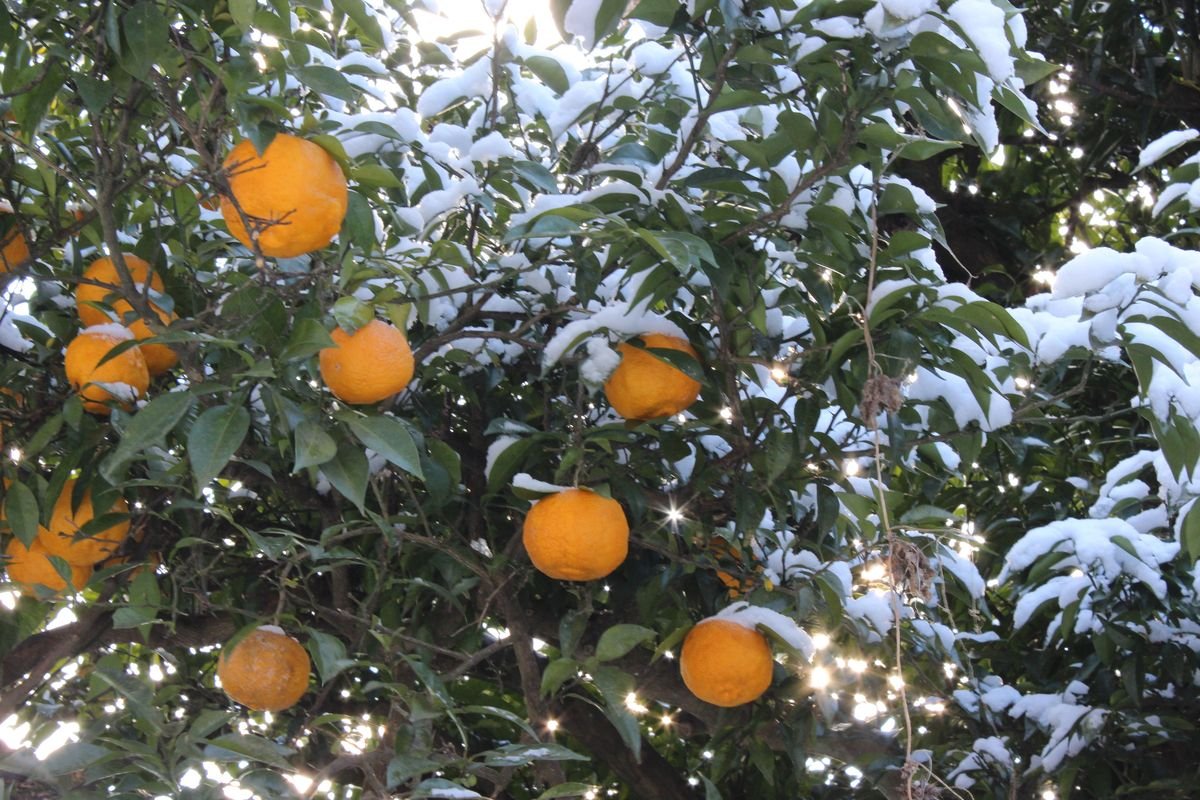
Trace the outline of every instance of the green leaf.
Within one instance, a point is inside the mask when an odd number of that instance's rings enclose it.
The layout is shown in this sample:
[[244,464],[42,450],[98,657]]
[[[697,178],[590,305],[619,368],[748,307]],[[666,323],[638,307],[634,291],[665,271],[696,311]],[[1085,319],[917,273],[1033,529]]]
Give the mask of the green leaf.
[[263,737],[249,734],[230,734],[212,740],[204,750],[204,757],[219,761],[236,761],[247,758],[290,771],[294,768],[286,759],[296,751]]
[[333,305],[332,314],[339,327],[349,333],[353,333],[370,323],[375,317],[373,305],[351,296],[346,296],[338,299]]
[[564,746],[548,742],[541,742],[534,744],[511,744],[480,754],[485,765],[495,767],[509,767],[522,766],[538,761],[589,760],[590,756],[585,756],[575,752]]
[[354,660],[347,657],[347,652],[344,644],[340,639],[328,634],[309,627],[307,649],[310,654],[317,669],[322,685],[326,684],[344,669],[355,664]]
[[419,451],[410,428],[394,418],[385,416],[354,416],[347,420],[352,431],[362,444],[380,454],[393,464],[419,479],[424,480]]
[[635,233],[656,252],[678,268],[682,274],[687,274],[705,262],[714,266],[718,266],[710,245],[704,240],[692,234],[674,231],[652,231],[645,229],[636,229]]
[[335,457],[321,465],[321,470],[336,490],[356,506],[360,511],[364,510],[365,498],[369,474],[369,465],[364,451],[352,442],[347,440],[340,442]]
[[[15,751],[0,761],[0,771],[33,777],[68,775],[85,769],[106,759],[120,755],[114,750],[86,742],[67,742],[43,760],[36,757],[32,748],[24,748]],[[0,793],[4,789],[0,783]],[[19,795],[13,794],[14,800]]]
[[1183,520],[1180,527],[1180,539],[1185,551],[1192,560],[1200,560],[1200,500],[1193,503]]
[[513,170],[533,187],[547,193],[556,193],[558,189],[556,178],[546,167],[533,161],[521,160],[514,160],[513,165]]
[[8,486],[5,497],[4,513],[11,528],[16,536],[26,547],[30,547],[38,535],[39,509],[36,497],[30,488],[19,482],[14,482]]
[[257,0],[229,0],[229,11],[235,23],[242,31],[247,32],[253,29],[257,7]]
[[88,112],[94,116],[99,115],[111,101],[115,92],[114,84],[101,78],[82,74],[78,74],[73,78],[79,96]]
[[364,186],[388,188],[402,188],[403,184],[389,168],[378,164],[367,164],[352,168],[349,175],[350,179]]
[[751,106],[771,106],[771,100],[761,92],[747,89],[735,89],[722,92],[712,104],[711,107],[714,112],[721,112]]
[[122,20],[122,30],[127,48],[121,57],[121,65],[135,77],[141,79],[146,77],[155,63],[170,47],[170,29],[167,21],[153,0],[142,0],[124,13]]
[[1017,75],[1028,87],[1062,70],[1062,65],[1051,62],[1032,58],[1027,53],[1017,59],[1015,65]]
[[626,142],[614,148],[606,154],[605,159],[607,163],[618,164],[654,164],[660,160],[658,154],[640,142]]
[[766,439],[766,471],[768,484],[772,484],[791,464],[795,450],[793,437],[783,430],[774,430],[769,433]]
[[321,424],[311,419],[305,419],[297,425],[294,432],[295,446],[295,456],[293,468],[294,473],[308,467],[324,464],[335,456],[337,452],[337,443]]
[[436,770],[444,766],[443,762],[408,753],[403,753],[395,756],[388,763],[385,776],[386,785],[390,790],[411,779]]
[[444,471],[452,485],[456,486],[462,482],[462,463],[461,456],[449,445],[440,439],[432,438],[427,441],[430,460]]
[[188,732],[193,741],[203,741],[211,734],[225,725],[235,718],[236,714],[230,711],[210,708],[201,711],[194,717]]
[[610,661],[620,658],[639,645],[654,639],[655,631],[644,626],[629,624],[618,624],[609,628],[601,635],[596,648],[595,657],[601,661]]
[[539,80],[560,95],[566,92],[570,87],[570,83],[566,73],[559,61],[548,56],[532,55],[524,58],[523,63]]
[[112,618],[112,628],[117,629],[132,629],[153,622],[157,617],[158,612],[156,608],[145,606],[130,606],[116,609]]
[[726,167],[705,167],[689,173],[681,182],[684,186],[695,188],[704,187],[727,187],[732,188],[741,183],[745,190],[745,184],[761,182],[762,179],[744,171]]
[[688,353],[668,348],[644,348],[645,352],[657,359],[679,370],[693,380],[704,383],[706,379],[703,369],[699,361]]
[[164,438],[186,415],[191,408],[193,399],[189,392],[169,392],[155,398],[135,414],[123,431],[119,445],[104,462],[101,468],[101,475],[111,482],[117,482],[117,472],[123,464],[147,448],[163,442]]
[[609,666],[600,666],[592,670],[593,680],[605,700],[604,713],[617,730],[636,758],[640,759],[640,751],[642,740],[640,728],[637,720],[626,707],[626,698],[637,689],[632,676],[619,669]]
[[153,693],[149,685],[142,680],[112,666],[105,665],[94,670],[92,674],[99,680],[113,689],[125,699],[132,714],[139,721],[148,725],[155,731],[161,733],[164,723],[161,710],[154,702]]
[[26,443],[23,449],[25,458],[32,459],[40,454],[59,434],[65,422],[64,415],[60,413],[50,417]]
[[661,27],[669,27],[673,24],[682,7],[685,17],[687,7],[677,0],[641,0],[627,15],[630,19],[640,19],[645,20]]
[[564,683],[576,675],[580,667],[579,662],[569,658],[561,658],[553,660],[543,669],[540,691],[543,696],[553,695]]
[[377,12],[367,7],[363,0],[333,0],[333,7],[342,12],[354,22],[361,37],[369,44],[379,47],[384,44],[384,39],[380,24],[377,16]]
[[961,148],[961,142],[947,141],[916,137],[908,137],[897,151],[899,156],[910,160],[925,160],[948,150]]
[[333,347],[334,343],[329,333],[318,320],[310,318],[304,318],[297,321],[288,343],[279,356],[280,360],[287,362],[307,358],[328,347]]
[[540,440],[536,437],[530,437],[512,442],[497,456],[488,475],[488,494],[498,492],[508,485],[512,478],[524,463],[524,458],[534,444]]
[[208,409],[198,417],[187,437],[188,456],[192,467],[197,495],[216,477],[232,457],[247,435],[251,422],[249,412],[242,406],[221,405]]
[[292,70],[292,74],[311,89],[321,94],[352,102],[358,99],[359,90],[349,82],[347,78],[335,69],[322,65],[306,65]]

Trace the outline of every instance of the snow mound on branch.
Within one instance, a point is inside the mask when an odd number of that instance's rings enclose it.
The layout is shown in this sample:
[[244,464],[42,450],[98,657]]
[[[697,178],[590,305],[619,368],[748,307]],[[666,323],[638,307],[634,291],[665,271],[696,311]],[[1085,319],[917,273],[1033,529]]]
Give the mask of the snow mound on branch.
[[993,431],[1011,424],[1013,412],[1011,402],[1002,394],[995,390],[985,396],[987,408],[980,402],[966,379],[958,375],[938,369],[932,369],[921,366],[915,372],[916,378],[907,388],[908,397],[914,400],[929,401],[941,399],[952,409],[956,423],[963,429],[974,422],[984,431]]
[[1120,276],[1129,272],[1144,281],[1159,276],[1151,260],[1138,253],[1121,253],[1107,247],[1099,247],[1076,256],[1058,270],[1051,294],[1055,299],[1085,295],[1104,289]]
[[543,369],[549,369],[568,353],[576,348],[589,335],[605,330],[624,338],[650,333],[662,333],[686,339],[686,335],[680,327],[663,316],[646,310],[641,304],[636,308],[632,308],[626,303],[618,303],[590,314],[586,317],[567,324],[547,343],[543,355]]
[[602,0],[572,0],[563,20],[563,27],[568,33],[573,34],[579,38],[579,44],[585,49],[591,49],[595,44],[597,32],[595,28],[595,23],[602,6]]
[[[844,606],[847,615],[866,623],[870,629],[866,639],[871,642],[881,641],[892,629],[895,619],[895,609],[899,599],[895,592],[879,588],[873,588],[864,594],[846,600]],[[907,616],[908,608],[901,608],[902,616]]]
[[1002,83],[1016,74],[1005,25],[1005,14],[1000,8],[985,0],[958,0],[947,12],[951,20],[958,24],[974,45],[979,55],[986,65],[991,76],[997,83]]
[[610,346],[608,340],[602,336],[594,336],[587,340],[586,346],[587,356],[580,364],[580,376],[584,381],[595,385],[599,385],[605,382],[620,363],[621,357],[619,353]]
[[498,131],[493,132],[475,141],[470,147],[468,153],[468,158],[472,161],[482,164],[489,164],[497,161],[501,158],[512,158],[517,154],[506,137]]
[[1186,143],[1200,137],[1200,131],[1193,129],[1186,129],[1165,134],[1147,145],[1140,153],[1136,171],[1152,165],[1171,152]]
[[573,488],[568,486],[558,485],[536,479],[527,473],[522,472],[514,475],[511,483],[513,488],[518,489],[547,494],[555,494]]
[[977,782],[968,773],[981,770],[1000,770],[1003,774],[1011,771],[1013,758],[1007,747],[1007,737],[993,737],[978,738],[973,742],[972,750],[947,776],[947,780],[953,780],[955,788],[968,789]]
[[436,115],[460,99],[488,97],[493,91],[492,70],[492,60],[490,55],[485,55],[458,75],[437,81],[423,91],[417,102],[417,114],[426,118]]
[[1165,598],[1167,588],[1158,566],[1172,560],[1178,552],[1180,545],[1138,532],[1123,519],[1082,520],[1078,518],[1055,521],[1032,530],[1015,543],[1008,553],[999,579],[1002,583],[1012,574],[1028,568],[1046,553],[1056,552],[1068,554],[1066,558],[1056,564],[1056,569],[1077,568],[1089,570],[1089,581],[1107,586],[1124,574],[1142,582],[1160,598]]
[[1015,543],[1008,553],[998,580],[1002,583],[1053,553],[1065,554],[1052,567],[1054,575],[1021,595],[1014,610],[1013,626],[1020,629],[1047,603],[1055,603],[1059,610],[1046,628],[1047,642],[1060,630],[1066,608],[1076,606],[1074,625],[1070,632],[1079,635],[1103,630],[1104,622],[1095,610],[1096,604],[1110,593],[1114,584],[1123,577],[1141,583],[1160,600],[1166,599],[1167,586],[1160,567],[1178,556],[1180,545],[1142,532],[1126,521],[1116,518],[1097,520],[1070,519],[1057,521],[1032,530]]
[[890,16],[903,20],[912,20],[931,10],[936,5],[935,0],[879,0],[879,4]]

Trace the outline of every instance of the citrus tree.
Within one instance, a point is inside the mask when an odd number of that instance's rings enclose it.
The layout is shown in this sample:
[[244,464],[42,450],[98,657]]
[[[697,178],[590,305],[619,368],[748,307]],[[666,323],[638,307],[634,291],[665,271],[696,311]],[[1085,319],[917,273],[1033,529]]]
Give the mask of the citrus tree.
[[[1130,138],[1104,162],[1150,198],[1118,250],[1039,228],[1025,240],[1042,258],[1043,292],[983,294],[957,279],[969,238],[942,226],[935,199],[1022,139],[1057,141],[1043,126],[1058,66],[1035,52],[1039,34],[1006,0],[553,0],[553,33],[487,0],[478,30],[461,23],[466,4],[420,0],[36,0],[0,4],[0,94],[10,103],[0,127],[1,408],[7,593],[0,595],[0,797],[398,797],[589,798],[1191,796],[1200,702],[1200,511],[1193,512],[1200,420],[1200,258],[1192,249],[1200,187],[1193,129]],[[984,262],[1018,274],[1033,261],[992,251]],[[1184,9],[1163,12],[1159,32],[1196,26]]]

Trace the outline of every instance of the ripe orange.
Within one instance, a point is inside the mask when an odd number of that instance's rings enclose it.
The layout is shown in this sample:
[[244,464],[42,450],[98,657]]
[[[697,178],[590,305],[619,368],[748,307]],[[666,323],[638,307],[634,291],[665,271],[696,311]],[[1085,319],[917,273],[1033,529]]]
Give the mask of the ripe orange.
[[[639,348],[627,343],[618,344],[622,359],[604,386],[605,393],[613,408],[626,419],[645,420],[677,414],[690,406],[698,397],[702,385],[681,371]],[[686,340],[665,334],[647,333],[640,336],[646,348],[677,350],[697,358],[697,353]]]
[[[154,377],[168,370],[178,362],[178,355],[170,346],[160,343],[140,344],[138,349],[145,360],[150,377]],[[139,342],[149,339],[155,335],[144,318],[138,317],[129,324],[128,328]],[[168,326],[179,318],[172,312],[168,312],[151,304],[162,325]],[[129,304],[124,301],[118,301],[113,308],[123,317],[130,309]]]
[[[348,190],[345,177],[338,163],[318,144],[292,135],[280,133],[276,135],[260,157],[251,140],[243,140],[231,150],[224,162],[230,190],[253,228],[257,228],[259,246],[264,256],[292,258],[326,246],[340,230],[348,205]],[[250,233],[230,198],[221,197],[221,211],[231,234],[245,245],[253,249]]]
[[[49,555],[39,540],[35,540],[31,548],[26,548],[24,544],[14,537],[6,548],[8,558],[7,569],[9,578],[24,595],[37,596],[36,586],[41,585],[58,594],[64,593],[67,587],[67,583],[49,559]],[[92,574],[92,565],[71,565],[71,583],[75,590],[80,590],[86,585]]]
[[32,258],[28,242],[20,228],[15,225],[0,239],[0,274],[8,272],[21,266]]
[[680,657],[681,676],[686,686],[699,699],[717,706],[730,707],[752,702],[764,693],[771,683],[773,664],[772,653],[766,639],[756,631],[729,620],[714,618],[708,618],[695,625],[685,638]]
[[[85,279],[99,283],[80,283],[76,291],[77,314],[85,325],[100,325],[111,321],[110,315],[92,303],[107,303],[118,321],[123,323],[132,309],[130,302],[119,295],[123,294],[117,269],[110,258],[101,258],[91,263],[82,275]],[[169,369],[177,362],[178,356],[169,346],[157,343],[140,346],[141,351],[151,378]],[[152,291],[162,293],[164,289],[162,280],[146,261],[131,254],[123,254],[131,278],[140,288],[148,281]],[[127,326],[140,342],[155,335],[144,318],[138,317]],[[151,308],[163,325],[169,325],[178,318],[173,312],[165,311],[151,302]]]
[[133,334],[116,323],[86,328],[67,346],[65,358],[65,367],[68,380],[83,398],[85,410],[98,415],[108,415],[111,410],[108,403],[114,400],[127,409],[138,398],[144,395],[149,385],[149,375],[145,359],[138,348],[128,349],[101,364],[99,362],[114,348],[131,338]]
[[[128,302],[121,297],[124,293],[117,268],[110,258],[102,257],[92,262],[85,270],[82,277],[86,282],[79,283],[75,295],[78,315],[84,326],[101,325],[112,321],[112,317],[101,307],[110,307],[116,310],[116,303],[124,301],[126,311],[129,307]],[[151,290],[160,293],[164,292],[163,280],[153,271],[149,263],[137,256],[125,252],[124,260],[131,278],[140,290],[148,282]]]
[[263,626],[249,633],[230,650],[223,648],[218,664],[217,673],[225,693],[235,701],[254,710],[278,711],[294,705],[305,693],[309,682],[310,662],[308,654],[298,642],[275,626]]
[[535,503],[526,516],[523,527],[523,543],[535,567],[549,577],[561,580],[586,581],[605,577],[622,564],[628,554],[629,526],[624,511],[618,502],[587,489],[573,488],[542,498]]
[[[95,515],[90,491],[85,492],[77,508],[73,510],[71,505],[75,481],[70,479],[63,487],[55,504],[47,527],[39,529],[38,539],[49,554],[58,556],[74,565],[93,565],[109,557],[118,549],[129,533],[131,522],[127,517],[90,536],[81,533],[81,528],[91,521]],[[128,515],[128,503],[119,497],[105,513]]]
[[407,386],[413,376],[414,366],[412,352],[404,333],[394,326],[379,320],[372,321],[351,334],[339,327],[332,331],[331,336],[336,346],[322,349],[319,354],[319,369],[323,382],[338,399],[350,404],[367,404],[379,402],[399,392]]

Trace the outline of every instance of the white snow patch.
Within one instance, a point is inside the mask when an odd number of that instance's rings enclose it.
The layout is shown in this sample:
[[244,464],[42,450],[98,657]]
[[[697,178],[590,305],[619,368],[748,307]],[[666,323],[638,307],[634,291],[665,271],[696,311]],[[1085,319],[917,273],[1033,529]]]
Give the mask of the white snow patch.
[[1155,140],[1142,149],[1135,172],[1152,165],[1162,158],[1182,145],[1200,136],[1200,131],[1193,129],[1186,129],[1168,133]]
[[801,628],[795,620],[776,611],[759,606],[753,606],[743,601],[732,604],[718,613],[712,618],[730,621],[751,629],[761,625],[769,629],[810,661],[815,651],[815,647],[809,634]]
[[537,480],[527,473],[521,473],[514,475],[511,484],[514,488],[546,494],[555,494],[567,490],[573,487],[552,484],[548,482]]

